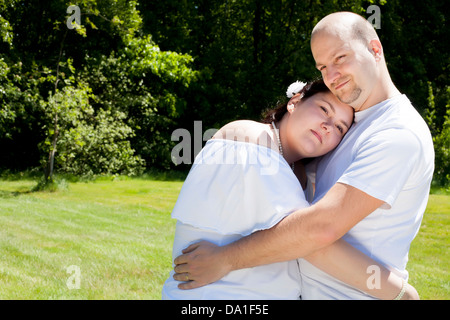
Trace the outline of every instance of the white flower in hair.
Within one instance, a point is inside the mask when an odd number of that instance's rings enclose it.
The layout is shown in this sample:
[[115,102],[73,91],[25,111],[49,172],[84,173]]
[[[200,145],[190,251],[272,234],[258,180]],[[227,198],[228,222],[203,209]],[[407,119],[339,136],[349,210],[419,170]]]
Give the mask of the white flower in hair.
[[292,98],[293,96],[301,91],[306,84],[306,83],[299,81],[297,81],[293,83],[288,87],[286,94],[288,98]]

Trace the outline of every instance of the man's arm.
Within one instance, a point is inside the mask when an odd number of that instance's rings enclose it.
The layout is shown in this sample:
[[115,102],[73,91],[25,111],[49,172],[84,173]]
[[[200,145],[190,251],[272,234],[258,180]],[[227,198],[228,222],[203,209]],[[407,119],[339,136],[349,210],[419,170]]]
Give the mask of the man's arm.
[[[405,288],[404,296],[400,297],[404,300],[418,300],[419,296],[415,288],[408,284],[403,279],[387,269],[385,266],[372,259],[355,248],[344,240],[340,239],[332,244],[303,258],[323,271],[337,279],[376,298],[386,300],[391,300],[397,297],[401,291]],[[373,285],[373,277],[377,278],[378,285]]]
[[174,261],[176,265],[174,279],[181,281],[191,280],[188,282],[180,284],[180,289],[191,289],[211,283],[220,279],[231,271],[261,265],[304,257],[331,244],[341,237],[356,224],[383,204],[383,202],[351,186],[337,183],[330,190],[321,200],[312,206],[295,212],[287,217],[270,229],[257,232],[241,239],[227,246],[219,247],[204,241],[190,246]]

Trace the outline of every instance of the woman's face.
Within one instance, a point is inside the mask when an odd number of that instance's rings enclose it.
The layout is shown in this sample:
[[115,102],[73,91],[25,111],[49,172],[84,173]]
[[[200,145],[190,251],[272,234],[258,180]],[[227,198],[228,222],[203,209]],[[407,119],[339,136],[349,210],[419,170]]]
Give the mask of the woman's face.
[[352,124],[354,115],[354,111],[352,107],[339,101],[331,92],[319,93],[302,100],[298,97],[292,98],[288,105],[293,103],[295,108],[288,110],[289,116],[284,133],[286,138],[284,142],[293,155],[299,156],[302,158],[315,157],[323,155],[334,149],[339,143],[347,132]]

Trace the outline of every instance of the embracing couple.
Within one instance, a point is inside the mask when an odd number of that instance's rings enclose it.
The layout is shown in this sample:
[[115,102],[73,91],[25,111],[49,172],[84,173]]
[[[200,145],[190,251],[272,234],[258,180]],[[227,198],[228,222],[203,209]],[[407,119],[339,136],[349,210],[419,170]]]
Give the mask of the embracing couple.
[[[311,50],[322,79],[303,86],[293,85],[288,90],[289,102],[269,112],[262,123],[242,120],[230,123],[219,130],[198,155],[184,184],[172,214],[177,221],[173,252],[175,266],[161,291],[164,299],[419,299],[417,291],[407,283],[408,275],[406,269],[409,247],[418,231],[427,202],[434,165],[434,150],[429,129],[406,97],[399,92],[389,76],[382,45],[373,27],[361,16],[346,11],[325,16],[314,28],[311,37]],[[262,174],[261,169],[269,162],[278,162],[278,171],[273,174]],[[235,162],[223,162],[228,156]]]

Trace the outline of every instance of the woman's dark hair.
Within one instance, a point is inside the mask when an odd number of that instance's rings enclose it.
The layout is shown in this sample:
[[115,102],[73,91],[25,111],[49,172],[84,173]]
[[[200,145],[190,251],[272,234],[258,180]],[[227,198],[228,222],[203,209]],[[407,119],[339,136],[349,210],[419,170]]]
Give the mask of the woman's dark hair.
[[[301,99],[306,99],[318,93],[323,92],[330,92],[328,88],[325,84],[322,79],[318,79],[311,82],[307,83],[299,93],[302,95]],[[276,108],[268,110],[263,113],[263,117],[262,122],[265,123],[271,123],[272,121],[279,122],[283,117],[287,111],[287,102],[282,102],[277,105]]]

